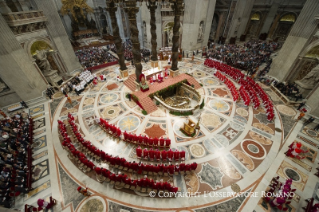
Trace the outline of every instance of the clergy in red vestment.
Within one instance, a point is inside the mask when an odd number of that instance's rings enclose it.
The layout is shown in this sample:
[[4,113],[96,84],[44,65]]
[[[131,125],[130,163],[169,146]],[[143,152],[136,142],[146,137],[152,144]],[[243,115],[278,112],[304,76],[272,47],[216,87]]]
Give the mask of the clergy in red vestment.
[[170,148],[168,151],[168,152],[167,156],[169,161],[172,161],[174,153],[173,152]]
[[152,160],[154,160],[154,155],[155,153],[153,149],[151,148],[149,151],[149,158]]
[[191,170],[194,170],[192,171],[196,170],[197,167],[197,163],[195,162],[194,161],[191,165]]
[[176,149],[174,153],[174,159],[175,161],[179,161],[180,157],[180,152]]
[[161,152],[157,149],[155,152],[155,156],[158,162],[161,158]]
[[139,145],[136,149],[136,154],[138,158],[141,158],[142,156],[142,150],[140,146]]
[[161,153],[161,157],[163,161],[166,161],[167,157],[167,151],[165,150],[164,149]]
[[143,157],[146,159],[148,159],[149,155],[149,151],[145,148],[143,151]]

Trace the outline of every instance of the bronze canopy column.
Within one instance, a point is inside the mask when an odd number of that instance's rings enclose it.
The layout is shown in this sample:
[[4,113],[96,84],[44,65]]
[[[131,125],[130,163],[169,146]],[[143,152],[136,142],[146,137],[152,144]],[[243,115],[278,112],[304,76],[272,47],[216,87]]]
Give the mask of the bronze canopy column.
[[117,51],[118,52],[116,52],[119,58],[120,71],[122,78],[127,77],[128,75],[128,71],[126,66],[124,57],[123,50],[122,40],[119,33],[119,28],[117,22],[116,16],[117,6],[116,8],[114,1],[110,2],[109,1],[107,11],[109,12],[111,19],[111,25],[112,23],[114,41]]
[[157,8],[157,2],[155,1],[148,1],[147,4],[148,2],[147,6],[150,11],[150,15],[151,17],[150,21],[151,31],[151,42],[152,46],[151,57],[151,66],[154,67],[158,67],[158,63],[157,48],[157,42],[156,25],[156,21],[155,12]]
[[180,31],[179,33],[180,25],[180,16],[182,15],[183,9],[183,0],[173,0],[175,1],[170,1],[173,3],[172,8],[175,14],[174,21],[173,34],[173,38],[172,57],[172,64],[170,72],[170,75],[173,77],[177,76],[179,71],[178,68],[178,58],[179,54],[178,50],[179,46],[179,37]]
[[127,1],[126,0],[124,9],[127,14],[128,14],[129,20],[129,25],[131,35],[132,47],[132,51],[134,63],[136,70],[135,69],[136,77],[136,82],[140,82],[139,78],[142,72],[141,58],[141,54],[140,45],[138,37],[139,32],[137,27],[136,16],[137,12],[138,14],[139,9],[136,5],[136,0],[130,0],[132,1]]

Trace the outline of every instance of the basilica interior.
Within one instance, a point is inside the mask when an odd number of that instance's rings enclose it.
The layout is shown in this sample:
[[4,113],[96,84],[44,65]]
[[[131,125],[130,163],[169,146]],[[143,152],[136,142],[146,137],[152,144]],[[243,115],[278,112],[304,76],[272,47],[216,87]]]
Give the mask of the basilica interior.
[[319,211],[319,83],[319,0],[0,0],[0,211],[103,212],[236,212]]

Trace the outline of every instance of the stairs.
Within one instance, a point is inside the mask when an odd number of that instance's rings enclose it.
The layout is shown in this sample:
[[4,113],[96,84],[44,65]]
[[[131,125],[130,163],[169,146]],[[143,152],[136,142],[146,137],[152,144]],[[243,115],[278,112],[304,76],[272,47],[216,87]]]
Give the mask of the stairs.
[[135,85],[136,76],[137,75],[133,74],[129,76],[127,80],[124,81],[124,85],[127,86],[133,93],[136,89],[136,83]]
[[143,99],[139,101],[142,106],[147,113],[149,114],[157,110],[157,106],[154,103],[150,97],[147,97],[143,98]]

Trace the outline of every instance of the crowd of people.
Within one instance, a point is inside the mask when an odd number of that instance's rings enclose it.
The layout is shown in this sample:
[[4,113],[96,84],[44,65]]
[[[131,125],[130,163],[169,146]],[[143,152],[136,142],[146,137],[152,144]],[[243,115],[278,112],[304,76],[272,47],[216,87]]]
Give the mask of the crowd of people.
[[0,166],[1,170],[0,175],[0,205],[9,208],[12,206],[13,201],[13,197],[17,196],[21,193],[28,193],[31,189],[31,166],[32,160],[31,153],[33,134],[33,120],[27,115],[29,114],[22,112],[24,113],[17,113],[11,117],[7,116],[5,113],[1,113],[4,118],[0,122]]
[[299,90],[295,83],[277,82],[275,80],[274,85],[279,91],[290,99],[296,101],[296,102],[303,98],[302,95]]
[[[128,39],[122,43],[124,52],[124,56],[125,60],[129,61],[133,61],[132,44],[131,40],[129,39]],[[149,60],[150,59],[148,59],[151,53],[150,54],[150,50],[144,48],[142,49],[141,50],[141,56],[143,61],[146,62]],[[111,45],[110,50],[114,52],[115,53],[117,53],[117,50],[115,44]]]
[[102,47],[94,47],[84,48],[80,50],[77,50],[75,53],[79,60],[81,64],[84,68],[88,68],[100,65],[105,63],[117,61],[117,60],[109,51],[109,50],[108,46],[104,46]]
[[255,73],[258,69],[261,64],[271,60],[270,57],[271,53],[278,48],[278,43],[272,42],[260,41],[251,41],[247,42],[242,46],[231,44],[227,44],[221,45],[215,48],[208,50],[207,55],[208,58],[214,58],[234,67],[240,69],[245,70],[251,75]]

